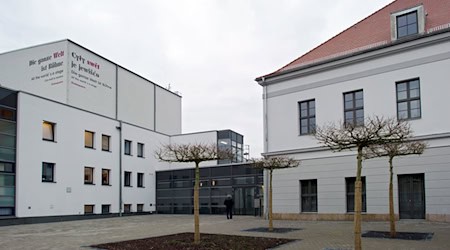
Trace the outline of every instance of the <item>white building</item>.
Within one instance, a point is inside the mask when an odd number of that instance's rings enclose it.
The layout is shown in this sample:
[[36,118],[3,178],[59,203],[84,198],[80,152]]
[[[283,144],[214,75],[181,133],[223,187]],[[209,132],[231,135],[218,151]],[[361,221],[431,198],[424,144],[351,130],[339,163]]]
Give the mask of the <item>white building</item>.
[[[59,216],[70,216],[84,214],[113,214],[133,212],[155,212],[155,171],[193,167],[188,164],[170,164],[157,161],[153,154],[162,144],[175,143],[219,143],[217,130],[191,134],[181,134],[181,97],[69,40],[64,40],[0,54],[0,216],[21,218]],[[237,154],[233,162],[242,162],[242,136],[240,144],[233,146]],[[206,162],[205,166],[217,165],[217,162]]]
[[[450,89],[450,1],[422,0],[397,0],[388,5],[278,70],[255,80],[263,87],[264,111],[264,137],[265,147],[263,155],[268,156],[287,155],[302,160],[301,166],[297,168],[274,171],[274,212],[276,218],[289,218],[309,220],[349,220],[353,218],[354,180],[356,173],[356,159],[354,151],[334,153],[323,148],[310,133],[316,124],[323,125],[329,122],[360,122],[366,117],[379,115],[409,120],[417,139],[427,141],[428,147],[423,155],[394,158],[394,198],[395,212],[400,219],[413,218],[450,222],[450,118],[446,115],[450,104],[448,100]],[[384,220],[388,218],[388,184],[389,178],[387,157],[363,161],[363,218],[371,220]]]

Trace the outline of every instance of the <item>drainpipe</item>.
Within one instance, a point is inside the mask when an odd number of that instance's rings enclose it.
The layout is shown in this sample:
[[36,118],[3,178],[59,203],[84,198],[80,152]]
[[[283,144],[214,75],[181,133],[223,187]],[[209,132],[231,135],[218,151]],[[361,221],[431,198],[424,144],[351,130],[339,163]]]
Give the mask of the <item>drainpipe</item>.
[[[267,89],[267,85],[264,85],[265,79],[263,76],[261,80],[261,84],[263,87],[263,113],[264,125],[263,123],[264,129],[264,153],[268,153],[268,118]],[[265,188],[264,189],[264,212],[265,218],[268,218],[268,207],[269,203],[268,198],[269,193],[268,172],[267,170],[264,170],[265,178],[266,176],[264,183]]]
[[119,121],[119,125],[120,126],[116,127],[119,131],[119,140],[120,138],[119,147],[119,217],[123,216],[122,215],[122,121]]

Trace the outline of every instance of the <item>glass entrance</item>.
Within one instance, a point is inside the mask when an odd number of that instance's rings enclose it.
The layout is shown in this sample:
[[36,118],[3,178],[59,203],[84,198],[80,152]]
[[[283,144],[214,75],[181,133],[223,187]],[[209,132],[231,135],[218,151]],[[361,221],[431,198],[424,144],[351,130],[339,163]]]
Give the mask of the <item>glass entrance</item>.
[[236,187],[238,188],[234,188],[234,214],[239,215],[254,215],[255,213],[254,201],[255,197],[255,192],[256,188],[254,187]]
[[411,175],[399,175],[398,178],[399,205],[399,213],[400,219],[425,219],[425,201],[424,178],[424,174],[413,174]]

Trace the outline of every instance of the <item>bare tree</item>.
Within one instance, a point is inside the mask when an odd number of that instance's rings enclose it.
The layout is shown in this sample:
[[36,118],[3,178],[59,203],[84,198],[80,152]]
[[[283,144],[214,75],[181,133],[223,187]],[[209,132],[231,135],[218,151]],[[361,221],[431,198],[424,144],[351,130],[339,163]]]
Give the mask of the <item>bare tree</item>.
[[[393,158],[397,156],[401,156],[415,154],[422,154],[427,145],[423,142],[417,141],[405,141],[403,142],[398,142],[383,144],[376,145],[372,145],[366,148],[363,153],[366,159],[378,157],[383,157],[387,156],[389,159],[389,203],[390,231],[390,235],[393,239],[396,235],[395,217],[393,201]],[[410,134],[406,134],[412,130],[410,130],[403,133],[408,136],[413,136]]]
[[194,237],[194,243],[198,244],[200,241],[199,218],[199,170],[199,165],[201,162],[221,159],[233,159],[233,154],[228,150],[218,149],[217,144],[207,144],[198,143],[194,144],[171,144],[163,145],[159,150],[155,151],[156,158],[165,162],[177,162],[184,163],[195,162],[195,173],[194,196],[194,226],[195,230]]
[[269,227],[269,231],[273,231],[273,224],[272,201],[272,182],[273,170],[280,169],[291,168],[299,166],[300,161],[288,157],[284,157],[274,157],[258,159],[252,159],[252,166],[256,168],[261,168],[267,170],[269,173],[269,192],[268,207]]
[[357,152],[357,166],[355,188],[354,240],[355,250],[361,250],[361,209],[362,205],[361,188],[362,187],[361,178],[363,154],[363,149],[372,145],[376,145],[402,141],[410,134],[410,127],[406,122],[392,118],[385,118],[376,116],[372,118],[366,118],[363,125],[357,125],[342,123],[337,125],[332,123],[321,127],[317,127],[314,133],[316,139],[334,152],[346,150],[350,150],[356,148]]

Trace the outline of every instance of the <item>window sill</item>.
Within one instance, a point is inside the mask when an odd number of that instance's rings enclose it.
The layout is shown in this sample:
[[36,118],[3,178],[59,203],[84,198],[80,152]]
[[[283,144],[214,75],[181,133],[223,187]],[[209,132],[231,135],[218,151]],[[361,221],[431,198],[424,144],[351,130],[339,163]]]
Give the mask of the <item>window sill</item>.
[[134,186],[126,186],[126,185],[123,187],[130,187],[130,188]]
[[102,186],[113,186],[110,184],[102,184]]
[[139,188],[145,188],[145,186],[136,186]]
[[304,212],[300,212],[300,214],[318,214],[317,210],[316,212],[310,212],[306,211]]
[[95,185],[95,183],[86,183],[86,182],[83,184],[88,185]]
[[42,180],[43,183],[58,183],[54,181],[50,181]]
[[86,149],[90,149],[95,150],[95,147],[91,147],[85,146]]
[[130,156],[134,156],[131,154],[125,154],[123,155]]
[[139,158],[145,159],[145,157],[143,156],[136,156]]
[[111,153],[113,152],[110,150],[106,150],[102,149],[102,152],[106,152]]
[[48,142],[58,143],[57,142],[56,140],[44,139],[44,138],[41,140]]

